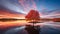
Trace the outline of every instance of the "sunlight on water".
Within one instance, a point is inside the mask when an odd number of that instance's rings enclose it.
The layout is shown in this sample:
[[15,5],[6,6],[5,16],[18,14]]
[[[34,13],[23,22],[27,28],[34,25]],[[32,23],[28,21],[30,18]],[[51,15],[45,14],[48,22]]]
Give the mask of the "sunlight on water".
[[[7,31],[6,30],[4,34],[15,34],[17,33],[20,32],[20,34],[23,33],[23,34],[27,33],[26,30],[24,30],[26,26],[24,26],[28,24],[28,25],[31,25],[32,23],[29,24],[29,23],[26,22],[25,20],[17,20],[17,21],[7,21],[7,22],[2,22],[0,21],[0,27],[2,29],[3,28],[3,29],[8,27],[12,27],[12,26],[16,28],[11,28],[11,29],[9,29]],[[34,26],[40,26],[41,29],[41,33],[43,33],[49,30],[49,32],[52,31],[54,32],[56,30],[58,31],[58,29],[60,29],[60,22],[52,22],[51,20],[50,22],[41,22],[41,23],[36,23],[36,24],[34,24]],[[20,26],[18,27],[18,26]],[[43,30],[44,30],[44,31]],[[23,32],[24,32],[24,33]]]
[[[30,23],[28,23],[24,20],[18,20],[16,21],[10,21],[4,22],[0,22],[0,27],[4,26],[3,27],[15,26],[20,26],[28,24]],[[54,26],[60,27],[60,23],[58,22],[54,22],[50,21],[52,22],[45,22],[33,24],[36,26],[38,25],[43,26],[45,25]],[[31,22],[31,24],[32,24],[32,23]]]

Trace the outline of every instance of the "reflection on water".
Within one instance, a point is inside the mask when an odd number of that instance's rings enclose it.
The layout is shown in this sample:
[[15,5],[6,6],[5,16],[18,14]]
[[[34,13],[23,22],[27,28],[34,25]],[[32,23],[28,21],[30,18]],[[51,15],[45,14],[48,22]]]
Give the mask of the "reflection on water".
[[[21,22],[23,21],[14,21],[12,22],[0,22],[0,34],[28,34],[28,33],[25,29],[26,21]],[[40,34],[60,34],[60,22],[42,22],[44,23],[39,23],[35,24],[35,26],[39,25],[41,29]],[[22,27],[22,25],[23,25],[23,26]],[[13,27],[12,28],[12,26],[13,26]],[[3,29],[2,30],[2,28],[3,28]]]

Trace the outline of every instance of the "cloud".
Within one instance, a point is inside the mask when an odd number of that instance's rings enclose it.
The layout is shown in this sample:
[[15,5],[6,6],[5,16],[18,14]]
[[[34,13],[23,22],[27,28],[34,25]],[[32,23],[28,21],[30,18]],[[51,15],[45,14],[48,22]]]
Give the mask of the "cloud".
[[11,1],[7,0],[2,1],[4,0],[2,0],[1,3],[1,5],[7,9],[12,10],[15,12],[17,12],[25,14],[27,13],[23,11],[20,7],[18,3],[11,3]]
[[6,10],[0,10],[0,18],[17,18],[21,19],[19,18],[24,19],[25,14],[24,16],[24,14],[12,13],[10,12],[12,11]]

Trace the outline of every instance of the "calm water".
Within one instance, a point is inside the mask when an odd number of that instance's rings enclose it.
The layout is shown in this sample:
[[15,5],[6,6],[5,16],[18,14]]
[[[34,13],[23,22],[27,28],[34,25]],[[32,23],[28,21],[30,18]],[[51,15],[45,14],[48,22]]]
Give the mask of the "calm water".
[[[45,22],[43,23],[36,24],[41,26],[40,27],[39,30],[41,28],[40,34],[60,34],[60,22]],[[0,28],[0,34],[27,34],[29,33],[25,30],[25,26],[20,26],[16,27],[12,27],[5,30],[1,30]]]

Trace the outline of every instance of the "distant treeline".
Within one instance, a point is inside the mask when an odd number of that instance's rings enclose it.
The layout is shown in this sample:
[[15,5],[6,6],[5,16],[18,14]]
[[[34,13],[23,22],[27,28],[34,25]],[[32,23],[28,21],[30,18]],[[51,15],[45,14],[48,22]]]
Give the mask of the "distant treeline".
[[0,21],[4,22],[7,21],[13,21],[22,20],[26,20],[24,19],[20,19],[8,18],[1,18]]
[[[19,21],[23,20],[27,20],[25,19],[21,19],[9,18],[0,18],[0,21],[4,22],[9,21],[14,21],[21,20]],[[40,19],[40,21],[43,21],[41,22],[46,21],[51,21],[56,22],[60,22],[60,18],[56,18],[52,19]]]

